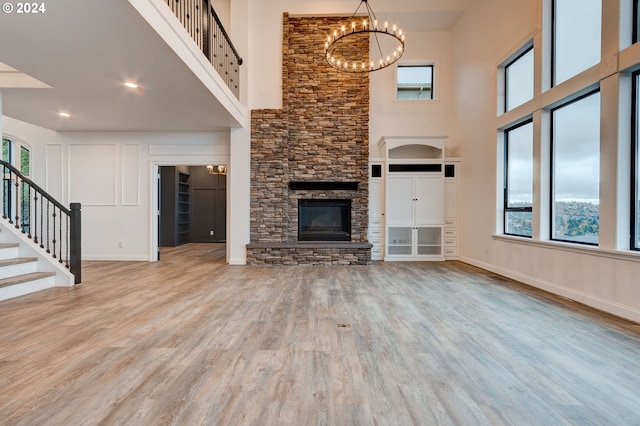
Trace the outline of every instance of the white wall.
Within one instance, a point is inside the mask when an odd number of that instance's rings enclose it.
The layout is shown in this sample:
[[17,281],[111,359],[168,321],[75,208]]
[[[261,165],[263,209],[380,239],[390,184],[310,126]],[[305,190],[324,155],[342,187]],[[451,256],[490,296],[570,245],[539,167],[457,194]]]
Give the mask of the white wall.
[[154,245],[157,223],[154,215],[157,196],[154,166],[165,165],[230,164],[229,132],[211,133],[80,132],[58,133],[3,116],[5,134],[18,138],[32,147],[34,179],[38,184],[45,184],[45,188],[67,205],[71,202],[82,202],[83,260],[154,260]]
[[[469,2],[469,9],[460,20],[454,30],[453,37],[457,126],[454,138],[459,141],[462,160],[460,183],[460,252],[463,260],[486,269],[517,279],[526,283],[636,321],[640,321],[640,289],[637,278],[640,274],[640,256],[636,253],[615,250],[593,249],[546,241],[539,236],[530,241],[495,236],[497,224],[496,213],[500,200],[497,196],[497,147],[498,143],[497,128],[508,121],[508,117],[496,118],[497,90],[496,70],[499,64],[526,41],[533,38],[540,44],[542,23],[542,1],[515,2],[511,0],[484,0],[480,2]],[[532,111],[537,126],[545,113],[542,107],[547,105],[551,99],[560,99],[574,88],[597,81],[607,75],[613,62],[604,59],[602,66],[572,82],[536,95],[535,99],[524,108]],[[616,108],[603,108],[604,135],[616,128],[618,117]],[[617,94],[606,79],[602,79],[603,105],[616,105]],[[546,187],[543,176],[549,166],[540,164],[535,197],[546,198],[539,193]],[[601,193],[615,193],[615,179],[603,178]],[[602,177],[615,176],[615,160],[603,163]],[[602,241],[611,241],[616,230],[610,227],[601,229]],[[536,62],[538,79],[543,69],[541,56],[538,51]],[[607,197],[603,197],[602,215],[611,210]],[[628,140],[623,138],[609,142],[627,144]],[[539,156],[541,142],[537,141],[537,151]],[[547,209],[541,208],[542,217]]]
[[[452,54],[452,31],[434,31],[432,32],[410,32],[406,34],[406,50],[398,64],[434,64],[434,100],[424,101],[396,101],[397,75],[397,68],[393,66],[370,74],[370,158],[380,158],[384,156],[377,144],[382,136],[448,136],[453,132],[454,119],[453,108],[454,102]],[[456,141],[450,136],[447,141],[446,156],[457,156]]]

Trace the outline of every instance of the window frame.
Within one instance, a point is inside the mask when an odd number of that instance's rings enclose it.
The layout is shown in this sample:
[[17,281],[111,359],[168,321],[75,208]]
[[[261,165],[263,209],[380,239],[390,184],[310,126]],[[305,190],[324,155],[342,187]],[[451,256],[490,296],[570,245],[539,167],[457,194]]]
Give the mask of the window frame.
[[[504,158],[503,171],[504,169],[503,178],[503,234],[506,235],[525,238],[532,239],[533,235],[518,234],[507,232],[507,215],[509,212],[516,213],[524,213],[529,212],[533,215],[533,198],[531,207],[509,207],[509,199],[508,195],[509,186],[508,182],[509,174],[508,162],[509,158],[509,147],[508,136],[510,132],[529,124],[533,124],[533,118],[531,117],[523,121],[504,129]],[[533,157],[533,151],[532,153],[532,159]]]
[[[508,68],[515,63],[520,59],[530,52],[531,52],[535,55],[534,45],[533,40],[522,47],[523,50],[517,54],[511,59],[506,62],[503,67],[504,79],[503,85],[504,95],[504,102],[503,113],[508,112],[521,105],[529,101],[534,98],[535,94],[532,92],[532,97],[528,100],[520,104],[513,107],[509,108],[508,101]],[[535,68],[534,71],[534,81],[531,82],[533,86],[535,82]]]
[[[558,85],[570,80],[580,73],[585,71],[591,67],[588,67],[559,83],[556,80],[556,69],[557,65],[556,60],[556,53],[557,24],[556,7],[558,0],[551,0],[551,43],[550,50],[551,56],[550,60],[551,68],[551,87],[555,87]],[[600,29],[600,49],[602,49],[602,27]],[[600,59],[594,66],[602,61],[602,54],[600,54]],[[601,20],[602,18],[602,8],[605,6],[601,4]],[[634,0],[634,4],[638,2]]]
[[[550,241],[598,247],[600,235],[598,231],[598,243],[583,242],[572,240],[554,238],[554,229],[555,221],[554,217],[555,209],[555,177],[554,173],[556,161],[555,154],[555,147],[556,141],[554,140],[555,118],[554,112],[557,110],[575,103],[595,94],[601,92],[599,85],[598,87],[585,93],[570,99],[555,106],[549,109],[549,137],[550,145],[549,168],[549,182],[550,186],[549,191],[549,239]],[[599,168],[599,181],[601,181],[602,176]],[[601,155],[601,149],[597,152]]]
[[[640,251],[640,241],[636,241],[636,234],[640,225],[638,218],[638,197],[640,189],[640,173],[638,173],[638,164],[640,152],[640,142],[638,139],[640,135],[640,121],[638,117],[640,106],[640,70],[637,70],[631,74],[632,78],[632,94],[631,117],[631,133],[630,178],[630,214],[629,243],[630,250],[636,251]],[[634,1],[634,8],[638,5],[638,1]]]
[[[432,62],[423,62],[421,63],[408,63],[398,64],[396,69],[395,88],[395,101],[402,102],[426,102],[436,100],[435,93],[435,85],[436,64]],[[430,97],[423,99],[401,99],[398,97],[399,89],[399,84],[398,80],[400,68],[426,68],[428,67],[431,72],[431,80]]]

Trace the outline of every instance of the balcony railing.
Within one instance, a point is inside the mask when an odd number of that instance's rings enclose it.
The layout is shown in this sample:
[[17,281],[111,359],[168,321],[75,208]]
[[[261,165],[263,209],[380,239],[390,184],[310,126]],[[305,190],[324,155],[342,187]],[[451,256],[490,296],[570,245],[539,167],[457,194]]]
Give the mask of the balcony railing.
[[240,79],[239,68],[243,61],[231,41],[213,8],[207,0],[165,0],[169,6],[191,36],[196,42],[210,62],[237,98],[239,98],[239,83]]

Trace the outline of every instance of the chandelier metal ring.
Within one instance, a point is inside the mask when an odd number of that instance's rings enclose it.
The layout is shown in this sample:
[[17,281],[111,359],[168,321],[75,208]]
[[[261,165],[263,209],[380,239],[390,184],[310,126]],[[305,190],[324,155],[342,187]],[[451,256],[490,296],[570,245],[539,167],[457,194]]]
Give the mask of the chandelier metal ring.
[[[324,49],[326,62],[338,71],[356,73],[366,73],[379,70],[387,67],[398,61],[404,52],[405,38],[404,32],[395,25],[390,28],[388,22],[379,25],[378,19],[366,0],[361,0],[360,4],[352,16],[350,26],[344,25],[339,29],[335,29],[326,38]],[[368,40],[367,47],[373,40],[379,56],[373,59],[369,50],[363,52],[357,48],[364,39]],[[357,17],[358,11],[364,3],[368,14]],[[383,44],[385,48],[386,52],[383,52]]]

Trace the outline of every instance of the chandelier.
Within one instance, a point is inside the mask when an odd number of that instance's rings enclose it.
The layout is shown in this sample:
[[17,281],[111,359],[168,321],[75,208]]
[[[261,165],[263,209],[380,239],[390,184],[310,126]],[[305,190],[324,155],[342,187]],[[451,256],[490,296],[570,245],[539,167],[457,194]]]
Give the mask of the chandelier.
[[214,175],[226,175],[227,170],[227,166],[225,165],[207,165],[206,167],[209,174]]
[[[367,0],[361,0],[360,4],[352,16],[350,24],[346,24],[332,31],[326,38],[324,49],[326,61],[332,67],[342,72],[365,73],[379,70],[387,67],[398,61],[404,52],[405,36],[402,31],[394,24],[390,28],[388,22],[379,23]],[[356,16],[364,3],[367,15]],[[373,49],[368,49],[369,43],[374,43]]]

